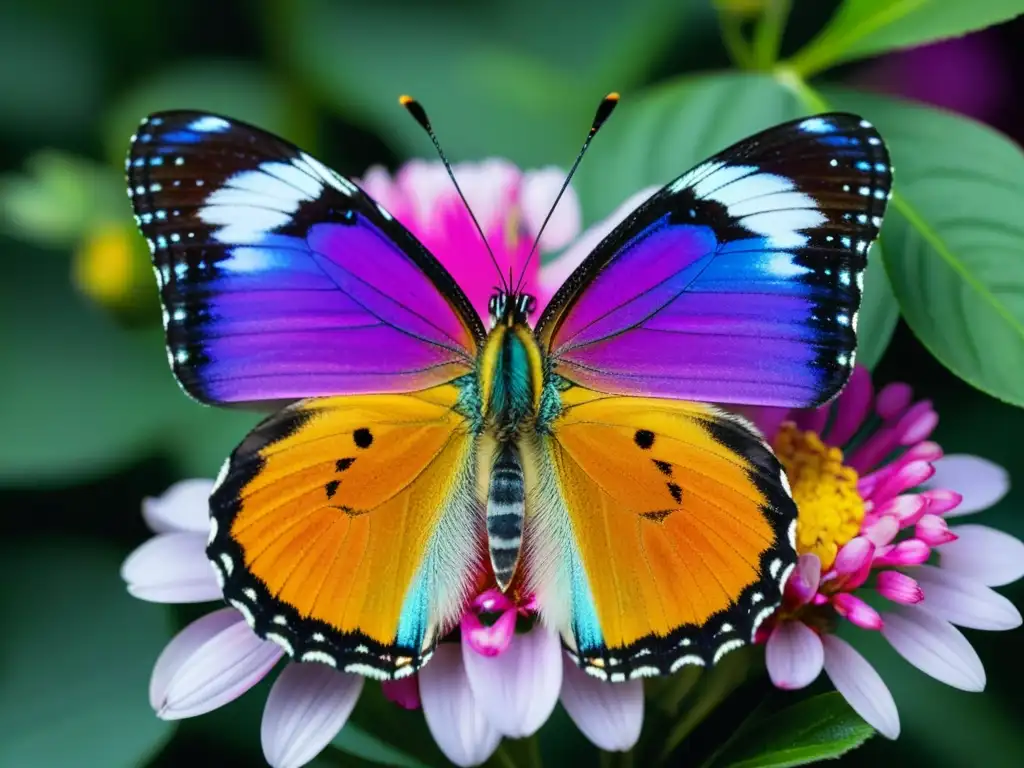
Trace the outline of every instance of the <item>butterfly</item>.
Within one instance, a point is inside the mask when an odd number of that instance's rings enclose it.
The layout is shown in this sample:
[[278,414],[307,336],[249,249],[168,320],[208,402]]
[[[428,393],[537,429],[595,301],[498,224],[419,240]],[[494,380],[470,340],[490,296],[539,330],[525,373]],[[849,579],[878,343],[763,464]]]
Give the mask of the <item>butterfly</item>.
[[854,366],[857,319],[869,246],[878,234],[893,178],[886,148],[874,127],[854,114],[825,114],[782,124],[739,142],[677,178],[640,205],[591,252],[538,315],[536,301],[505,282],[490,301],[488,327],[446,269],[407,229],[356,184],[285,141],[245,123],[206,113],[173,110],[148,116],[134,135],[126,164],[129,195],[153,256],[171,368],[183,390],[204,404],[272,409],[225,461],[210,499],[209,556],[228,602],[239,610],[259,636],[278,643],[291,657],[381,679],[403,678],[423,666],[481,587],[496,586],[514,596],[533,595],[541,622],[557,631],[571,657],[590,674],[612,682],[673,672],[688,664],[711,665],[747,642],[776,607],[795,560],[796,510],[783,469],[758,429],[724,405],[814,407],[837,395]]

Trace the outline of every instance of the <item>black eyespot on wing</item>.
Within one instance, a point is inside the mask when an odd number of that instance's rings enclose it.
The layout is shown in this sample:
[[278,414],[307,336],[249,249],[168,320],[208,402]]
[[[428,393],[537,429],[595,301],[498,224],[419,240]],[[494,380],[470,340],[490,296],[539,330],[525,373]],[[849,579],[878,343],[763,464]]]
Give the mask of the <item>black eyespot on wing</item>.
[[353,439],[357,447],[361,449],[366,449],[370,447],[373,441],[373,436],[371,432],[368,428],[357,428],[353,433]]
[[651,430],[641,429],[636,431],[634,436],[634,440],[637,446],[644,450],[648,450],[654,445],[654,434]]

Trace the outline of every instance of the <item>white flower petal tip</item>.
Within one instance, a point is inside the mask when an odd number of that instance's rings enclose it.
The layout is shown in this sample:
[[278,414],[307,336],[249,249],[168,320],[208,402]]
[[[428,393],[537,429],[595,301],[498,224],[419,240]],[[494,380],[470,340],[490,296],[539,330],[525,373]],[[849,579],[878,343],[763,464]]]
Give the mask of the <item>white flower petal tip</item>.
[[924,594],[924,600],[919,604],[923,609],[958,626],[991,631],[1002,631],[1018,628],[1022,623],[1021,614],[1009,600],[977,580],[933,566],[921,565],[913,572]]
[[563,673],[560,699],[567,712],[584,736],[601,750],[612,752],[625,752],[633,748],[639,739],[643,723],[644,701],[642,681],[635,680],[619,683],[610,683],[599,680],[581,670],[563,654]]
[[209,528],[209,498],[215,481],[207,479],[189,479],[180,481],[171,486],[159,497],[148,497],[142,500],[142,515],[147,524],[154,532],[163,533],[188,531],[205,535]]
[[957,454],[945,456],[934,463],[935,473],[924,485],[925,488],[944,489],[955,491],[961,495],[962,499],[959,505],[945,514],[950,517],[969,514],[989,508],[1001,500],[1009,490],[1010,481],[1008,472],[998,464],[976,456]]
[[[565,177],[565,170],[552,167],[526,173],[523,179],[520,194],[520,200],[524,221],[531,237],[535,237],[557,196]],[[579,200],[575,190],[570,186],[566,190],[550,218],[539,243],[539,248],[543,251],[551,251],[565,248],[580,232],[582,215]]]
[[811,554],[805,554],[798,557],[797,566],[793,571],[786,585],[786,591],[801,605],[808,603],[815,595],[820,584],[821,570],[821,562],[817,555]]
[[801,622],[797,621],[782,621],[774,628],[766,644],[766,666],[773,684],[779,689],[792,690],[804,688],[818,677],[823,667],[824,655],[822,641],[818,634]]
[[515,635],[507,650],[498,656],[489,657],[481,656],[463,643],[463,658],[469,681],[478,704],[491,723],[502,735],[512,738],[525,738],[535,733],[548,718],[556,706],[562,683],[562,653],[557,633],[537,623],[530,631]]
[[261,740],[265,758],[272,768],[298,768],[310,762],[338,733],[347,721],[356,703],[364,683],[363,677],[343,673],[325,665],[313,663],[289,663],[274,683],[268,696],[261,725]]
[[441,643],[437,647],[431,660],[419,673],[420,683],[420,696],[427,725],[440,749],[451,762],[463,768],[480,765],[493,754],[501,740],[501,735],[490,723],[473,695],[462,659],[463,653],[461,646],[455,643]]
[[206,539],[200,534],[188,532],[158,534],[145,542],[133,551],[121,566],[121,577],[126,583],[129,593],[137,598],[157,603],[191,603],[221,600],[222,594],[205,553]]
[[902,657],[922,671],[944,684],[966,691],[979,692],[985,689],[986,675],[981,660],[966,638],[950,623],[918,608],[905,606],[887,614],[882,634]]
[[951,530],[959,539],[938,547],[942,570],[974,579],[990,587],[1007,585],[1024,577],[1024,543],[1009,534],[983,525],[969,524],[956,526]]
[[191,623],[175,636],[165,648],[155,664],[150,683],[150,702],[159,717],[166,720],[177,720],[209,712],[237,698],[263,678],[284,654],[277,645],[259,639],[250,629],[240,614],[232,608],[225,608],[209,614]]
[[897,708],[890,692],[882,679],[870,664],[846,642],[833,635],[827,635],[821,639],[824,647],[824,669],[836,688],[859,715],[878,732],[889,739],[897,739],[901,730]]

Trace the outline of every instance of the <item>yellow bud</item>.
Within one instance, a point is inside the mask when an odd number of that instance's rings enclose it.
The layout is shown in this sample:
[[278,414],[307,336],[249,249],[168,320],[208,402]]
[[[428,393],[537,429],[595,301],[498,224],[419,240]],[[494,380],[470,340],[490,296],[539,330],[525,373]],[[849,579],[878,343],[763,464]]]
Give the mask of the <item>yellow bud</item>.
[[122,223],[105,222],[91,227],[75,252],[72,267],[72,280],[78,290],[97,303],[116,312],[133,314],[140,309],[151,309],[153,284],[149,256],[134,227]]

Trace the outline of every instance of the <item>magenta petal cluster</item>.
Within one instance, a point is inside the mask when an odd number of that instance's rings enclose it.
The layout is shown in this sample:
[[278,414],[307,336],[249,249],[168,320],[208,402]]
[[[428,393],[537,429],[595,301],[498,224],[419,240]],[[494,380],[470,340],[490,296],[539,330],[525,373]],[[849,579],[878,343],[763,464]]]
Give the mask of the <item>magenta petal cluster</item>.
[[[1011,602],[991,589],[1024,577],[1024,543],[1003,532],[981,525],[949,525],[957,516],[986,509],[1008,491],[1008,474],[993,463],[973,456],[946,456],[929,438],[938,418],[929,401],[914,402],[910,386],[892,383],[875,394],[869,373],[859,367],[842,395],[830,405],[817,410],[786,412],[766,408],[752,414],[770,437],[785,423],[817,436],[822,444],[842,451],[843,466],[855,469],[857,504],[849,508],[862,517],[853,536],[841,538],[835,531],[837,548],[833,562],[823,564],[819,554],[803,551],[786,587],[782,609],[763,627],[759,639],[766,642],[766,665],[774,685],[783,689],[803,688],[824,672],[860,715],[885,736],[895,739],[900,729],[896,707],[888,688],[870,664],[848,643],[833,635],[838,621],[847,621],[862,629],[879,631],[905,660],[936,679],[966,691],[981,691],[985,684],[985,673],[978,655],[957,627],[1003,631],[1021,626],[1021,615]],[[800,525],[820,525],[818,518],[845,520],[843,510],[818,510],[795,493]],[[868,588],[885,598],[890,607],[879,612],[862,598]],[[820,543],[829,531],[821,529],[811,538]],[[938,566],[927,564],[938,554]]]

